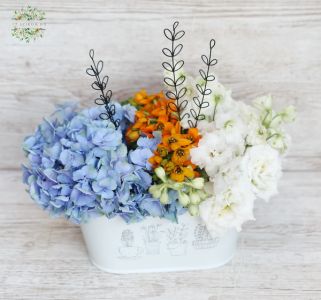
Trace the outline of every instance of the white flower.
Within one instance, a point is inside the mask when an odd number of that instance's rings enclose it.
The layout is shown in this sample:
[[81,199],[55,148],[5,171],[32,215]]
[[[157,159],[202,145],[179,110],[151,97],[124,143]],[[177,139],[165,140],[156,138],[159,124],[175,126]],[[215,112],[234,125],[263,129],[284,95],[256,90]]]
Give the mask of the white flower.
[[219,168],[235,158],[240,156],[244,153],[245,147],[246,129],[246,125],[234,110],[231,114],[223,112],[217,115],[217,127],[214,125],[216,122],[204,123],[200,126],[200,130],[202,137],[199,142],[198,147],[191,149],[190,153],[192,162],[205,170],[208,176],[214,177],[219,170]]
[[166,180],[166,175],[165,170],[161,167],[159,167],[155,169],[155,173],[159,179],[161,179],[164,183]]
[[259,117],[258,110],[253,107],[250,105],[246,104],[243,102],[239,101],[238,104],[240,115],[243,120],[247,125],[252,126],[261,122]]
[[198,216],[199,214],[199,206],[197,205],[190,205],[188,208],[188,210],[192,217],[193,216]]
[[191,187],[193,187],[195,189],[203,189],[205,181],[204,182],[204,178],[200,177],[197,178],[193,179],[192,179],[190,183]]
[[196,79],[191,76],[189,76],[185,74],[186,78],[184,84],[184,85],[187,90],[186,95],[185,93],[185,98],[188,98],[189,102],[194,102],[192,101],[193,97],[194,97],[198,95],[198,92],[196,88],[196,84],[198,83]]
[[161,193],[160,197],[159,198],[161,203],[164,204],[168,204],[169,202],[169,198],[167,190],[164,189]]
[[198,165],[200,168],[204,168],[207,174],[211,177],[215,176],[220,166],[224,165],[227,162],[232,159],[233,154],[230,147],[229,148],[223,136],[219,134],[214,131],[214,132],[204,134],[204,135],[199,142],[198,147],[190,149],[191,160],[194,164]]
[[213,188],[207,190],[212,191],[213,196],[201,203],[200,208],[200,215],[210,232],[214,235],[222,235],[229,229],[233,228],[240,231],[243,223],[253,219],[253,204],[255,196],[251,189],[250,183],[248,178],[244,173],[241,167],[241,163],[242,158],[235,158],[222,166],[214,178],[212,178],[213,182],[212,184]]
[[296,118],[297,113],[296,112],[296,108],[293,106],[291,105],[287,107],[280,113],[284,122],[288,123],[293,122]]
[[[209,104],[207,107],[202,108],[201,114],[205,116],[205,120],[198,121],[198,128],[204,126],[204,123],[212,122],[215,115],[221,111],[227,112],[229,109],[233,108],[233,101],[231,97],[231,92],[229,91],[221,84],[215,78],[215,80],[207,83],[207,89],[211,89],[211,94],[205,96],[203,100]],[[194,78],[190,76],[186,75],[186,79],[184,85],[187,90],[187,92],[184,98],[187,100],[187,105],[181,114],[190,113],[190,110],[193,109],[198,113],[199,108],[195,104],[193,100],[194,97],[199,97],[199,100],[202,101],[202,97],[196,87],[196,83],[204,87],[204,80],[200,77]],[[194,124],[195,120],[190,115],[190,118],[185,117],[181,123],[184,129],[189,127],[188,120],[191,120]]]
[[266,110],[264,111],[271,110],[272,108],[272,99],[271,95],[264,95],[266,96],[262,96],[257,98],[253,101],[254,108],[255,107],[259,110]]
[[247,145],[251,145],[266,144],[266,140],[268,135],[267,130],[262,124],[258,112],[258,110],[249,105],[246,104],[242,102],[238,102],[239,112],[240,110],[240,116],[245,124],[246,126],[246,132],[245,137],[246,143]]
[[290,137],[284,131],[284,124],[294,121],[296,114],[296,110],[294,106],[288,106],[283,111],[277,112],[272,109],[272,100],[271,96],[265,96],[256,99],[253,103],[255,109],[256,109],[259,116],[259,121],[256,123],[260,126],[253,131],[247,136],[247,143],[250,145],[255,145],[260,144],[260,140],[255,138],[261,136],[265,140],[262,144],[266,142],[272,147],[277,150],[282,154],[284,154],[288,147],[290,143]]
[[268,145],[259,145],[248,148],[243,159],[242,158],[241,167],[244,173],[248,178],[248,179],[251,184],[252,191],[260,198],[267,200],[272,196],[277,193],[277,183],[281,176],[281,163],[279,153]]
[[199,194],[197,193],[199,192],[191,192],[189,195],[189,196],[191,203],[196,205],[200,203],[201,202],[201,198]]
[[253,126],[252,128],[249,128],[248,133],[246,137],[246,141],[247,145],[253,146],[262,144],[266,144],[268,133],[266,128],[262,126],[261,127],[257,126]]
[[282,154],[284,154],[290,145],[291,143],[291,137],[283,131],[277,131],[273,129],[270,129],[269,132],[270,136],[267,139],[267,143],[272,147],[277,150]]
[[189,120],[193,122],[194,124],[195,120],[190,116],[190,110],[193,109],[198,112],[198,109],[193,100],[193,98],[199,96],[199,93],[196,87],[196,83],[202,85],[202,78],[195,78],[187,74],[183,74],[185,75],[185,81],[182,87],[186,87],[186,93],[183,99],[187,101],[187,105],[186,106],[181,112],[181,117],[185,116],[184,117],[181,121],[181,123],[182,127],[186,129],[189,128]]
[[[244,222],[254,219],[253,214],[254,195],[248,189],[246,181],[240,180],[236,182],[232,181],[230,185],[226,184],[224,189],[210,198],[207,199],[200,204],[200,215],[210,233],[214,236],[217,235],[223,235],[228,230],[233,228],[240,231]],[[214,190],[215,188],[215,182],[214,184]]]
[[272,99],[271,95],[267,95],[254,99],[253,104],[254,108],[256,108],[259,115],[260,123],[267,128],[269,128],[275,114],[275,113],[272,109]]
[[225,136],[225,138],[228,144],[236,146],[242,149],[244,148],[244,141],[247,132],[247,128],[246,124],[241,117],[240,110],[238,106],[238,103],[234,101],[235,105],[230,110],[226,111],[218,111],[215,117],[215,122],[216,128],[220,129]]
[[247,177],[245,176],[244,175],[243,169],[241,169],[241,164],[242,158],[235,158],[222,166],[221,167],[218,174],[213,179],[214,184],[213,191],[217,194],[221,193],[223,191],[228,187],[234,185],[238,185],[242,182],[243,189],[244,188],[249,188],[247,181]]
[[178,198],[179,202],[183,207],[187,207],[190,202],[191,201],[189,196],[185,193],[181,191],[178,191]]
[[232,108],[234,100],[232,99],[231,95],[231,91],[226,88],[220,83],[216,80],[209,84],[209,88],[210,88],[212,92],[209,97],[211,103],[214,107],[216,104],[217,108],[216,106],[217,111],[227,111],[231,108]]

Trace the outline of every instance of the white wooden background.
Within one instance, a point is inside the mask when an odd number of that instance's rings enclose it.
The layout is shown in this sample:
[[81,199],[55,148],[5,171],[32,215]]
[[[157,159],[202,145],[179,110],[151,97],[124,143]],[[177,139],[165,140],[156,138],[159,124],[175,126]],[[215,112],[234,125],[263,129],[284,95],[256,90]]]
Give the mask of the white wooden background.
[[[0,228],[0,299],[69,299],[187,299],[210,300],[229,299],[321,299],[321,144],[320,139],[321,113],[321,1],[286,1],[270,0],[258,1],[250,0],[224,1],[162,0],[158,1],[134,0],[119,1],[93,0],[21,1],[1,0],[0,5],[0,185],[1,189]],[[284,164],[285,173],[280,185],[280,194],[268,204],[262,203],[256,209],[257,221],[246,225],[239,241],[239,250],[231,263],[217,270],[192,272],[119,276],[102,273],[94,268],[88,261],[79,228],[63,220],[53,220],[37,208],[24,191],[19,170],[23,157],[20,145],[24,136],[33,131],[36,124],[53,110],[54,103],[61,103],[69,99],[79,99],[85,107],[92,105],[93,94],[89,87],[90,80],[84,73],[89,62],[88,49],[95,48],[97,56],[103,59],[111,79],[111,86],[118,100],[143,87],[156,92],[161,83],[161,49],[164,44],[161,30],[175,20],[179,20],[186,31],[184,55],[188,71],[196,72],[200,65],[200,56],[207,47],[209,39],[213,37],[218,41],[215,54],[219,61],[217,72],[221,81],[233,89],[235,98],[249,101],[260,94],[269,93],[274,95],[277,106],[295,104],[300,112],[297,122],[291,129],[293,136],[293,146]],[[46,11],[47,25],[44,38],[27,44],[14,40],[10,34],[12,12],[28,4]]]

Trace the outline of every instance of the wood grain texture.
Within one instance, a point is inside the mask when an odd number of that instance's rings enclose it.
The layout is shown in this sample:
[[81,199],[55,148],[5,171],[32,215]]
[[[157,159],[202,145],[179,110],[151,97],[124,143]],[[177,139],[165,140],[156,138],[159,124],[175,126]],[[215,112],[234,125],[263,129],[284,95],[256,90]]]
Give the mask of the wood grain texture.
[[[46,31],[43,39],[27,44],[14,40],[10,34],[13,10],[21,8],[21,0],[1,0],[0,5],[0,133],[0,186],[2,193],[0,215],[0,299],[56,299],[96,299],[195,299],[199,300],[240,299],[321,299],[321,198],[321,143],[320,139],[321,117],[321,2],[317,0],[285,1],[231,0],[227,1],[189,0],[134,1],[82,0],[32,0],[27,3],[46,11]],[[20,146],[24,136],[32,132],[43,116],[50,114],[56,103],[78,99],[82,106],[90,106],[94,96],[89,87],[90,79],[85,74],[89,48],[95,48],[96,54],[104,60],[116,99],[123,99],[143,87],[154,92],[160,89],[162,78],[161,67],[162,29],[175,20],[179,20],[186,31],[184,54],[187,72],[196,73],[200,65],[200,56],[213,36],[217,41],[215,54],[219,61],[217,72],[220,81],[232,90],[235,98],[249,102],[257,96],[268,93],[274,95],[277,107],[293,104],[297,106],[299,113],[297,122],[289,129],[293,136],[293,146],[284,163],[285,173],[280,186],[280,195],[268,204],[260,203],[256,211],[257,221],[247,225],[242,233],[237,254],[231,263],[219,269],[210,271],[121,276],[106,274],[95,269],[88,261],[79,229],[63,220],[51,220],[31,202],[20,181],[19,166],[24,159]]]

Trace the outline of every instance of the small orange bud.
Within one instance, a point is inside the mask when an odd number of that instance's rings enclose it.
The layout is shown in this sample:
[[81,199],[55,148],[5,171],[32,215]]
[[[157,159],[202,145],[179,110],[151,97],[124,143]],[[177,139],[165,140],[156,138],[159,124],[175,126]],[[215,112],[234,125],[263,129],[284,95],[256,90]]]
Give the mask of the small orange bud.
[[140,135],[139,136],[139,131],[131,131],[127,132],[127,135],[126,135],[128,139],[132,142],[137,140],[138,139]]

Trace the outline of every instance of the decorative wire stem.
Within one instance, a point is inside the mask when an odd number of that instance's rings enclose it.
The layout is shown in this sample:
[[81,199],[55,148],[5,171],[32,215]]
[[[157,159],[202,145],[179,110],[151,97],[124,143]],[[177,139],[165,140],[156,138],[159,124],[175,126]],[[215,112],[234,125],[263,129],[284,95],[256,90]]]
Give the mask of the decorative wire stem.
[[[210,42],[210,49],[209,56],[203,55],[201,56],[202,60],[207,67],[206,72],[206,74],[204,70],[200,69],[199,72],[201,76],[205,83],[203,88],[200,84],[196,84],[196,87],[198,91],[202,97],[200,101],[199,96],[193,97],[193,101],[197,108],[196,112],[194,108],[191,108],[190,113],[192,117],[193,117],[195,121],[189,120],[188,121],[190,127],[197,127],[198,123],[198,121],[204,120],[205,119],[205,115],[201,113],[201,112],[203,108],[207,108],[209,106],[209,102],[205,100],[205,96],[211,95],[212,91],[210,88],[207,87],[209,81],[214,81],[215,79],[214,75],[210,75],[210,68],[216,64],[217,63],[217,59],[212,59],[212,51],[215,45],[215,41],[213,38]],[[216,107],[214,110],[214,115],[215,113]]]
[[165,76],[164,79],[165,83],[169,88],[165,95],[170,99],[175,101],[168,104],[168,109],[177,114],[178,120],[182,120],[185,116],[189,117],[189,113],[185,113],[182,117],[181,112],[187,107],[187,100],[180,101],[185,95],[187,91],[186,87],[179,88],[185,82],[185,76],[182,74],[177,76],[177,72],[183,67],[185,61],[181,60],[175,62],[175,57],[179,55],[183,48],[183,45],[181,44],[176,45],[175,41],[176,42],[182,38],[185,34],[184,30],[176,31],[176,30],[180,22],[174,22],[172,30],[168,29],[164,29],[164,34],[167,39],[171,41],[171,49],[167,48],[162,49],[163,54],[167,57],[170,58],[170,62],[163,62],[162,65],[164,69],[172,74],[172,77]]
[[114,125],[117,130],[120,124],[120,120],[114,118],[116,113],[116,109],[115,105],[110,103],[111,102],[112,92],[110,89],[106,90],[109,78],[108,76],[105,76],[101,79],[100,75],[103,69],[103,61],[99,60],[97,64],[94,59],[94,51],[92,48],[89,52],[89,55],[92,61],[92,65],[86,69],[86,73],[91,77],[95,77],[95,81],[90,86],[95,90],[100,91],[100,96],[94,100],[97,105],[104,105],[106,112],[100,114],[99,117],[103,120],[110,120]]

